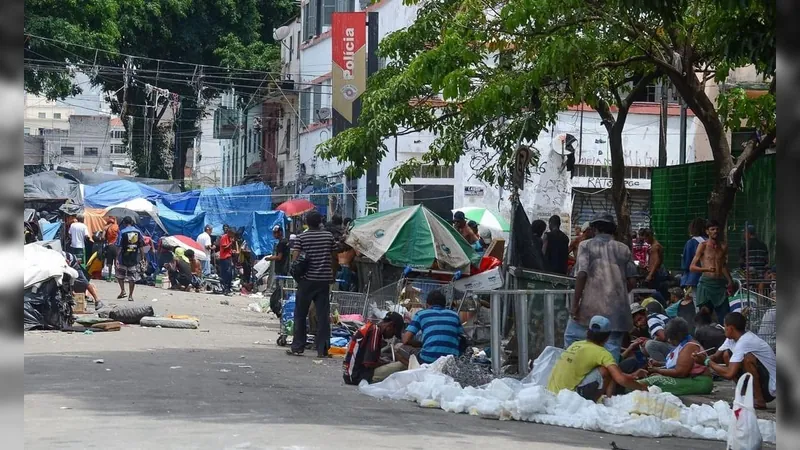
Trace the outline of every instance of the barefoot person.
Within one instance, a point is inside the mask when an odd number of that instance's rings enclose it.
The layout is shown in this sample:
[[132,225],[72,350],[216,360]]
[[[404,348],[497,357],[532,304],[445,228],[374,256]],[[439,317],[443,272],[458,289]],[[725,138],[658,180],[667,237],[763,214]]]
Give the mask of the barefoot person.
[[721,377],[732,380],[737,379],[746,372],[751,374],[753,378],[753,386],[754,408],[759,409],[765,409],[767,403],[773,401],[776,395],[776,355],[770,346],[756,334],[746,330],[746,318],[740,313],[734,312],[728,314],[725,318],[725,335],[727,339],[717,352],[710,356],[698,352],[693,355],[696,362],[707,366],[716,372]]
[[717,316],[718,322],[722,323],[730,310],[728,299],[728,292],[733,288],[733,281],[727,266],[728,249],[727,245],[720,237],[720,224],[715,220],[710,220],[707,225],[708,240],[701,243],[698,248],[690,267],[691,272],[697,272],[702,274],[698,282],[695,304],[698,308],[710,304]]

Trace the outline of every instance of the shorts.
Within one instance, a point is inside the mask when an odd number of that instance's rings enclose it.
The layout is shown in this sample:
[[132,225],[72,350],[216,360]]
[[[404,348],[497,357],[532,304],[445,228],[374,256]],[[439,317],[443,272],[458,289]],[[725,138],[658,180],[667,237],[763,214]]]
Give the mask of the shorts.
[[117,246],[113,244],[110,244],[106,246],[104,253],[104,259],[108,265],[112,263],[117,259],[118,254],[118,250]]
[[595,368],[586,375],[579,385],[574,391],[587,400],[596,401],[604,393],[603,386],[604,388],[603,378],[598,368]]
[[[760,389],[764,398],[765,402],[769,403],[776,398],[770,394],[770,375],[768,370],[756,356],[756,363],[759,381]],[[745,373],[743,366],[744,365],[740,365],[739,371],[737,375],[737,379]],[[729,352],[731,350],[726,350]]]
[[677,396],[690,395],[707,395],[711,393],[713,389],[713,380],[711,376],[707,375],[700,375],[692,377],[678,378],[661,375],[652,375],[639,381],[640,383],[649,386],[656,386],[662,389],[663,392],[667,392]]
[[125,266],[119,263],[116,268],[116,279],[129,282],[135,282],[141,280],[141,271],[139,265],[129,266]]

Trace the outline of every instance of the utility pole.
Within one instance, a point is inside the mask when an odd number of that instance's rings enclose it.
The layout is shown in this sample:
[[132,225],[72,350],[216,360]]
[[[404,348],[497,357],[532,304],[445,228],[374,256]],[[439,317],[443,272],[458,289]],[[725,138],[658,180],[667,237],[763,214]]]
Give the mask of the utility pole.
[[679,150],[680,152],[679,156],[679,160],[680,164],[686,164],[687,154],[687,106],[685,101],[681,100],[680,107],[680,119]]
[[667,122],[668,114],[667,91],[665,83],[662,83],[661,92],[660,126],[659,129],[659,167],[665,167],[667,164]]

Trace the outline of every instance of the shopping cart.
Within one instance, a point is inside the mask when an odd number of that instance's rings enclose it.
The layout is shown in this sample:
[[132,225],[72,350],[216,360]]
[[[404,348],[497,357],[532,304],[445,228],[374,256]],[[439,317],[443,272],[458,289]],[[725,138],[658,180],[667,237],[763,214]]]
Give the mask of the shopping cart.
[[[734,272],[734,279],[737,289],[733,296],[730,297],[732,307],[736,302],[740,305],[738,309],[747,319],[747,330],[753,332],[770,345],[775,351],[776,347],[776,300],[770,296],[763,295],[760,284],[751,282],[748,288],[745,280],[738,277],[742,274]],[[772,295],[774,286],[770,286],[770,295]],[[774,284],[775,280],[763,280]]]
[[346,291],[331,291],[330,297],[331,315],[333,319],[333,323],[338,323],[342,320],[364,322],[364,313],[366,308],[367,298],[367,294],[363,293]]
[[[448,308],[452,305],[454,293],[453,281],[460,277],[460,272],[449,272],[432,270],[420,271],[408,268],[404,271],[402,279],[383,287],[373,292],[368,293],[363,316],[367,320],[375,321],[379,319],[376,314],[381,310],[392,310],[397,304],[409,311],[420,308],[424,308],[427,304],[427,298],[430,293],[437,290],[441,291],[445,296]],[[432,279],[435,275],[448,277],[448,281]]]

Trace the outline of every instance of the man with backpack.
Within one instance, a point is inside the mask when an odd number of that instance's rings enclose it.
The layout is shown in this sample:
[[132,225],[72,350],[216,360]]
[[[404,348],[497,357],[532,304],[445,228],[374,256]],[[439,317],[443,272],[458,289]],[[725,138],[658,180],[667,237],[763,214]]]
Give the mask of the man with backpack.
[[125,217],[122,222],[122,230],[120,230],[117,246],[119,250],[119,255],[118,264],[116,270],[116,275],[120,288],[120,293],[117,298],[120,299],[125,298],[125,282],[128,283],[129,290],[127,295],[129,301],[133,301],[133,295],[135,284],[141,277],[141,266],[144,261],[144,239],[140,230],[133,225],[133,219],[129,217]]

